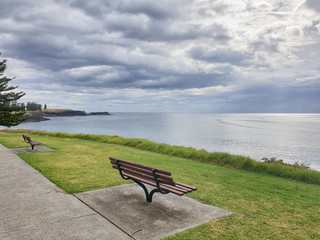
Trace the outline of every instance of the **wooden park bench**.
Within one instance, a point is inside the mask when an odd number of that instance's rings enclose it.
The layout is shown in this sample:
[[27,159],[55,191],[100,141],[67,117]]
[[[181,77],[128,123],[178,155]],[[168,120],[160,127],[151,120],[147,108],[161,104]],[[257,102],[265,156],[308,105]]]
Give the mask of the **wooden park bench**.
[[[120,174],[122,178],[126,180],[130,179],[137,183],[138,185],[142,187],[145,192],[146,196],[146,200],[151,203],[154,192],[159,192],[163,194],[167,194],[170,192],[175,194],[181,196],[187,193],[197,190],[197,188],[173,181],[171,176],[171,172],[152,167],[147,166],[131,162],[110,157],[110,160],[113,168],[118,169]],[[149,193],[147,189],[144,184],[150,185],[156,188]]]
[[32,140],[31,139],[31,138],[25,135],[22,135],[25,142],[30,144],[31,146],[31,150],[33,151],[34,150],[34,146],[39,145],[43,144],[42,143]]

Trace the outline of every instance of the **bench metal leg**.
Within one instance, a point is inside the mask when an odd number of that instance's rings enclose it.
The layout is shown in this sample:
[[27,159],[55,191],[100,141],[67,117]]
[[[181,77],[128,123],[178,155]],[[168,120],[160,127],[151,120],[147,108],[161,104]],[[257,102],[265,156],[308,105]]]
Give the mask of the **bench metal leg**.
[[170,192],[162,190],[161,191],[159,183],[155,174],[155,172],[154,170],[152,171],[155,178],[155,182],[156,182],[158,188],[157,189],[153,189],[149,194],[149,192],[145,185],[139,181],[138,181],[134,179],[128,178],[130,177],[125,177],[122,173],[121,167],[118,160],[116,162],[119,172],[121,176],[124,180],[128,180],[130,179],[132,180],[140,186],[142,187],[145,193],[146,197],[146,201],[151,203],[152,202],[153,194],[157,192],[159,192],[163,194],[167,194]]
[[158,189],[153,189],[149,194],[149,192],[145,185],[142,183],[133,179],[130,180],[132,180],[140,186],[142,187],[145,193],[146,197],[146,201],[151,203],[152,201],[153,195],[154,193],[159,192],[163,194],[167,194],[169,192],[164,192]]
[[168,192],[164,193],[160,191],[162,190],[157,189],[153,189],[150,193],[149,196],[149,200],[146,200],[151,203],[152,202],[152,198],[154,193],[159,192],[163,194],[168,194]]
[[34,149],[34,145],[31,145],[32,152]]

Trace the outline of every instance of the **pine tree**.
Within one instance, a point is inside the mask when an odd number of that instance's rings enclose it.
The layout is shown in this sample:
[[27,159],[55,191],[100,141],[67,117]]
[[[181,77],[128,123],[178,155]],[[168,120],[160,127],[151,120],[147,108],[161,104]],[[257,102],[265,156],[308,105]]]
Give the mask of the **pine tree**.
[[[8,86],[9,82],[15,78],[8,78],[3,74],[6,69],[6,59],[3,59],[0,63],[0,125],[3,126],[9,127],[18,125],[24,120],[22,116],[25,113],[23,112],[24,108],[20,105],[22,104],[17,104],[17,100],[24,96],[26,94],[23,92],[13,92],[12,90],[16,89],[19,86]],[[1,57],[1,53],[0,51],[0,55]]]

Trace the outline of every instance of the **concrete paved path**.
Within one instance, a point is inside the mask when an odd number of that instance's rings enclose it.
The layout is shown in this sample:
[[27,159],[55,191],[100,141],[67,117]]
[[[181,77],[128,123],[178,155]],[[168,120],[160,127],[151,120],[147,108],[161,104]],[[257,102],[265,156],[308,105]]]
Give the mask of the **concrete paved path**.
[[64,192],[33,168],[22,160],[9,149],[0,144],[0,240],[28,240],[65,239],[69,240],[75,239],[79,240],[86,239],[116,240],[131,239],[129,236],[102,216],[87,206],[72,195],[65,194]]

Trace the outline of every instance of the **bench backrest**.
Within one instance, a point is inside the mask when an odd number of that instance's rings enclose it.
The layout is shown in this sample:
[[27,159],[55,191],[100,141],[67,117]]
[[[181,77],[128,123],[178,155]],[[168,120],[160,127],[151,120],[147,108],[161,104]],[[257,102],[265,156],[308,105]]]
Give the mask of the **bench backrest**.
[[120,170],[124,175],[128,177],[133,176],[137,179],[139,179],[139,178],[144,180],[144,182],[149,182],[154,183],[155,181],[155,175],[160,184],[161,183],[175,186],[175,183],[172,178],[171,176],[171,172],[160,169],[147,166],[140,164],[134,163],[124,160],[114,158],[110,157],[110,160],[113,168]]
[[26,143],[30,143],[31,142],[31,138],[25,135],[22,135],[24,140]]

